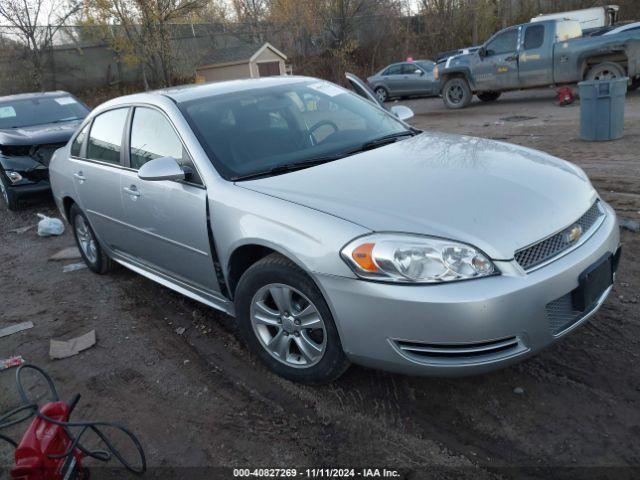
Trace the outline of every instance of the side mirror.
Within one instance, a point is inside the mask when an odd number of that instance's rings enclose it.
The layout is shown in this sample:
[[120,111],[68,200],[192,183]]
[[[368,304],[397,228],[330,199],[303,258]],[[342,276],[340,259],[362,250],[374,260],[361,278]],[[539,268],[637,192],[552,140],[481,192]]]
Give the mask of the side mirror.
[[391,113],[393,113],[399,120],[405,121],[413,117],[414,113],[410,108],[402,105],[395,105],[390,108]]
[[152,181],[175,180],[185,180],[185,172],[176,159],[172,157],[161,157],[149,161],[140,168],[138,172],[138,176],[141,180]]
[[487,49],[486,51],[485,47],[480,47],[482,48],[478,49],[478,55],[481,57],[479,58],[483,58],[487,56]]
[[414,74],[422,76],[425,73],[420,69],[416,69],[414,72]]

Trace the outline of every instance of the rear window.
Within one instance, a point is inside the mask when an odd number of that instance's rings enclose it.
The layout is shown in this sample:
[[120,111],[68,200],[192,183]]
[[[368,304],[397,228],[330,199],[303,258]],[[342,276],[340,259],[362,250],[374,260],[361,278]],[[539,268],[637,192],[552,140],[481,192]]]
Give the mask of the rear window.
[[544,34],[545,30],[543,25],[528,26],[525,33],[523,49],[525,50],[536,49],[541,47],[544,42]]
[[123,133],[128,112],[128,108],[119,108],[121,109],[112,110],[99,115],[94,119],[87,146],[87,158],[94,160],[115,164],[119,164]]
[[15,100],[6,100],[0,102],[0,129],[4,129],[19,128],[29,126],[77,120],[85,118],[89,112],[85,106],[77,101],[74,97],[68,95],[57,97],[41,97],[29,99]]

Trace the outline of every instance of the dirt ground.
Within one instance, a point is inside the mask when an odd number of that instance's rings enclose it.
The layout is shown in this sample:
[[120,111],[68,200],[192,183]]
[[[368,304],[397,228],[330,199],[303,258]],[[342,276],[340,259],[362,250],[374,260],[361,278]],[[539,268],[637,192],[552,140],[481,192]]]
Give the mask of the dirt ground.
[[[121,421],[139,435],[146,452],[151,478],[230,478],[233,472],[215,467],[397,467],[406,478],[640,478],[640,240],[640,234],[623,230],[624,254],[616,286],[603,309],[582,328],[535,357],[516,366],[482,376],[459,379],[414,378],[388,374],[354,366],[334,385],[313,387],[295,385],[270,374],[248,352],[237,336],[233,320],[122,268],[107,276],[96,276],[86,269],[62,274],[62,262],[47,261],[52,254],[74,243],[70,230],[59,238],[39,238],[34,229],[20,235],[9,230],[36,223],[36,212],[58,214],[49,200],[30,204],[16,215],[0,208],[0,326],[31,320],[35,328],[0,339],[0,358],[19,354],[52,374],[64,399],[81,392],[82,398],[75,418]],[[577,139],[579,106],[556,107],[553,90],[508,94],[494,104],[475,103],[464,111],[447,111],[439,98],[403,101],[415,110],[414,125],[421,128],[481,136],[536,148],[575,162],[585,169],[604,198],[612,203],[621,217],[640,219],[640,93],[628,97],[625,138],[614,142],[588,143]],[[95,328],[98,345],[72,358],[49,360],[49,340],[73,338]],[[0,372],[0,413],[17,404],[12,372]],[[11,451],[0,443],[0,465],[8,465]],[[124,471],[97,470],[107,476],[126,478]],[[182,336],[175,332],[178,327],[187,328]],[[17,437],[22,427],[12,430]]]

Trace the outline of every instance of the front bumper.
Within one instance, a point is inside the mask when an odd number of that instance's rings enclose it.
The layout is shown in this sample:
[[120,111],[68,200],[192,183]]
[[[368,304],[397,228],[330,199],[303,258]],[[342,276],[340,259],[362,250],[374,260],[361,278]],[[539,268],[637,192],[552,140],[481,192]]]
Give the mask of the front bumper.
[[34,196],[42,194],[51,193],[51,188],[49,182],[45,180],[40,181],[35,183],[29,183],[13,185],[9,187],[16,196],[20,198]]
[[316,279],[333,313],[345,353],[356,364],[405,374],[453,376],[482,373],[514,363],[544,348],[588,319],[603,303],[611,289],[603,293],[596,307],[585,313],[572,312],[571,292],[578,287],[578,278],[580,274],[608,253],[615,254],[619,248],[619,233],[615,212],[605,204],[607,215],[598,229],[584,244],[546,266],[525,275],[514,262],[496,262],[503,274],[499,276],[440,285],[414,286],[385,284],[318,274]]

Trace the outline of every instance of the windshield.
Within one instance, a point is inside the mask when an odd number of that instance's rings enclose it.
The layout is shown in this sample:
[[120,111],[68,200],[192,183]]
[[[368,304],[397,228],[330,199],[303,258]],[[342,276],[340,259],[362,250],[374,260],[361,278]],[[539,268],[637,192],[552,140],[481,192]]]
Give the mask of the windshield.
[[57,97],[43,97],[28,99],[0,101],[0,129],[8,129],[82,119],[86,117],[88,113],[88,109],[74,98],[68,95]]
[[281,167],[310,162],[324,158],[336,159],[373,140],[409,131],[405,125],[378,107],[345,89],[324,81],[306,81],[297,83],[201,98],[180,104],[180,108],[216,167],[225,178],[232,179],[269,171]]

